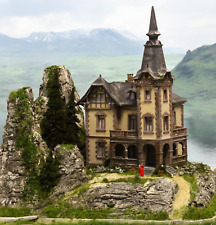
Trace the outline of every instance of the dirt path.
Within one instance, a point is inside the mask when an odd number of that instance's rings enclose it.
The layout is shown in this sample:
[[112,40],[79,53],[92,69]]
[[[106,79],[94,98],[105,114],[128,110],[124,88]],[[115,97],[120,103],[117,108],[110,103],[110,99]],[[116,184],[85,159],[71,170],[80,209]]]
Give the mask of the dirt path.
[[[95,183],[99,183],[103,181],[104,178],[106,178],[110,181],[115,180],[122,178],[127,178],[125,179],[136,176],[134,175],[128,175],[116,173],[103,173],[99,175],[100,176],[95,177],[91,180],[88,182],[91,184]],[[143,179],[158,179],[158,177],[153,177],[146,176],[142,177],[139,178]]]
[[181,220],[183,215],[183,209],[187,206],[190,199],[190,184],[183,178],[178,175],[173,177],[173,181],[177,183],[179,189],[176,195],[175,199],[173,203],[173,211],[170,217],[173,220]]

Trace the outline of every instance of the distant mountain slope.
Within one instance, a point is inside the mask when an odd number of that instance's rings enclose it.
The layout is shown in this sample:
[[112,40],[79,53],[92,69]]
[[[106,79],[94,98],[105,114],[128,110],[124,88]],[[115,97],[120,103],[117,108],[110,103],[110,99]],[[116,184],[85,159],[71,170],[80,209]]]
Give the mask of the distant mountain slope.
[[[117,56],[134,55],[138,55],[142,54],[143,50],[142,46],[145,42],[145,40],[141,41],[132,34],[128,32],[124,31],[119,32],[119,31],[112,29],[107,29],[97,28],[99,29],[87,30],[74,30],[63,32],[44,32],[32,33],[29,37],[20,39],[8,37],[4,35],[0,34],[0,54],[10,53],[17,54],[23,56],[27,54],[39,54],[41,58],[41,53],[45,57],[53,57],[53,55],[57,55],[60,58],[65,55],[72,56]],[[184,50],[179,48],[171,48],[167,47],[169,48],[165,48],[165,54],[175,54],[184,53]]]
[[186,55],[183,59],[172,71],[174,76],[176,77],[174,90],[179,94],[186,98],[189,101],[186,104],[186,115],[188,124],[190,128],[190,133],[192,134],[192,138],[198,139],[204,143],[210,145],[216,146],[216,137],[215,139],[216,131],[216,44],[213,45],[203,46],[193,51],[188,51]]
[[90,31],[80,30],[73,30],[65,32],[59,32],[35,33],[31,34],[28,38],[19,39],[13,38],[8,37],[4,35],[0,35],[0,52],[5,51],[13,53],[25,54],[31,52],[32,54],[36,53],[45,54],[70,54],[70,56],[76,56],[80,55],[85,56],[97,56],[101,55],[105,56],[128,55],[134,55],[142,53],[141,42],[125,36],[115,30],[109,29],[95,29]]

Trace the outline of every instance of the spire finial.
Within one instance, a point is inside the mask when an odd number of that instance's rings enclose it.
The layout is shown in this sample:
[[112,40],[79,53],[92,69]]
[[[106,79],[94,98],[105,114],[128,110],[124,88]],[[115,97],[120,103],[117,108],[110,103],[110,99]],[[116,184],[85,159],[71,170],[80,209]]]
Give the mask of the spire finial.
[[151,16],[150,21],[149,32],[147,34],[151,40],[151,38],[157,38],[160,34],[158,30],[157,25],[155,13],[154,7],[152,5]]

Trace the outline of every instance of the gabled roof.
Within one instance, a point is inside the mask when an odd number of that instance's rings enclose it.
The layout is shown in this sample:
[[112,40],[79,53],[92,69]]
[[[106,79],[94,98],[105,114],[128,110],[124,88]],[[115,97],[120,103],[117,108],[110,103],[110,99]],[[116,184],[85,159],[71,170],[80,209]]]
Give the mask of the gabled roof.
[[105,90],[107,93],[115,103],[116,105],[121,106],[128,105],[132,106],[136,106],[136,99],[132,100],[129,97],[129,92],[136,92],[136,89],[134,88],[132,83],[122,82],[115,82],[109,83],[104,79],[103,79],[101,75],[92,83],[92,85],[91,86],[86,93],[81,99],[78,103],[79,104],[83,104],[86,100],[86,98],[94,87],[98,87],[102,86]]
[[160,34],[158,30],[155,13],[154,8],[155,7],[152,7],[149,31],[146,36],[149,36],[149,40],[146,42],[145,46],[141,68],[137,73],[135,77],[134,78],[135,80],[140,78],[141,74],[146,73],[150,74],[154,79],[161,79],[165,76],[167,72],[170,72],[166,67],[165,59],[164,56],[161,42],[157,39]]
[[[87,96],[90,94],[91,90],[95,87],[103,87],[107,93],[115,103],[116,105],[121,106],[136,106],[137,104],[136,99],[131,99],[129,98],[130,94],[130,92],[135,92],[136,94],[136,88],[134,84],[133,83],[123,82],[112,82],[110,83],[103,79],[101,75],[92,83],[92,85],[91,86],[86,93],[81,99],[78,103],[79,104],[84,104],[86,101]],[[172,104],[177,104],[186,102],[187,101],[183,98],[174,93],[172,93]]]

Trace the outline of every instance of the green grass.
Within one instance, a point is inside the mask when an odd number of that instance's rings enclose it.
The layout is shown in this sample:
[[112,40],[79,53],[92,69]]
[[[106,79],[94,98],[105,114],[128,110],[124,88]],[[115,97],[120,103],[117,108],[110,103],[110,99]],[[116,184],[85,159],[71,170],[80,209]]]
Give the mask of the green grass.
[[49,218],[59,218],[57,217],[64,218],[69,218],[88,219],[101,219],[106,218],[109,216],[113,209],[109,208],[103,209],[90,209],[79,207],[78,208],[72,207],[70,203],[63,201],[58,201],[57,203],[46,207],[42,210],[41,214],[42,216],[46,216]]
[[148,181],[152,181],[154,179],[147,179],[141,178],[137,175],[133,176],[135,177],[124,178],[120,178],[109,182],[125,182],[135,184],[137,183],[144,184]]
[[101,219],[112,218],[116,219],[119,218],[119,213],[124,218],[144,220],[164,220],[169,219],[168,213],[164,212],[155,212],[148,210],[134,210],[130,209],[123,211],[119,209],[110,208],[98,209],[93,209],[83,208],[81,207],[77,208],[71,207],[70,203],[65,202],[61,201],[56,204],[49,206],[44,209],[43,210],[41,214],[42,216],[46,216],[52,218],[59,218],[57,217],[66,218],[88,219]]
[[82,186],[77,188],[73,191],[72,195],[76,195],[80,196],[81,195],[89,189],[90,185],[91,184],[86,184],[82,185]]
[[196,175],[191,176],[187,174],[184,174],[183,177],[185,180],[189,182],[191,186],[190,191],[190,201],[193,201],[195,198],[197,192],[199,188],[197,184],[197,180],[195,176]]
[[10,207],[0,207],[0,217],[18,217],[27,216],[31,214],[31,209],[26,207],[18,207],[14,208]]
[[211,201],[211,204],[203,208],[199,208],[192,206],[188,206],[188,207],[184,213],[183,218],[184,219],[190,220],[195,220],[211,218],[214,216],[215,216],[216,208],[216,196],[214,196]]
[[163,212],[163,211],[156,212],[149,210],[133,210],[129,208],[130,209],[128,209],[124,211],[124,215],[125,215],[131,219],[146,220],[169,220],[169,216],[167,212]]

